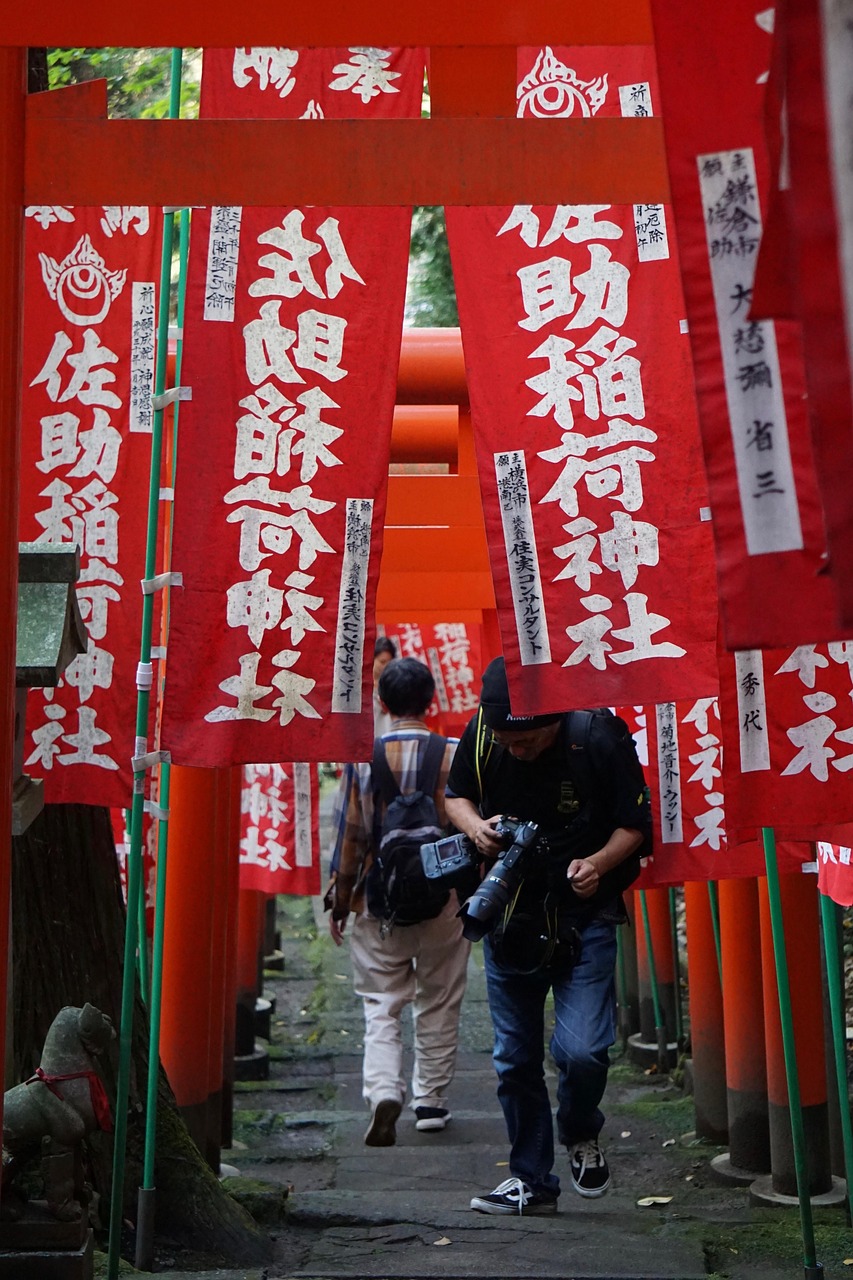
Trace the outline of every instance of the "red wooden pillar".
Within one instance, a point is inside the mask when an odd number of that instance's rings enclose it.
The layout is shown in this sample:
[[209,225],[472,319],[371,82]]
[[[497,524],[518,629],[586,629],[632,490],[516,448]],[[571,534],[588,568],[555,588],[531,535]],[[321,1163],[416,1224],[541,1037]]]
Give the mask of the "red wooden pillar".
[[208,1103],[210,1086],[209,1063],[211,1023],[212,953],[217,941],[212,936],[215,877],[211,872],[216,844],[217,778],[216,770],[173,766],[171,773],[169,839],[166,891],[162,994],[161,1059],[182,1114],[199,1149],[207,1158]]
[[226,951],[225,942],[228,908],[227,892],[231,846],[231,769],[224,768],[215,770],[215,794],[214,839],[209,872],[212,888],[211,931],[208,1058],[208,1110],[205,1155],[212,1169],[219,1171],[222,1140],[222,1103],[224,1070],[223,1057],[226,980]]
[[233,1132],[233,1088],[235,1072],[236,1009],[237,989],[237,934],[239,879],[239,846],[241,830],[241,814],[242,766],[235,766],[230,771],[230,839],[226,895],[227,903],[225,935],[223,945],[225,960],[225,985],[223,1052],[222,1147],[232,1146]]
[[15,730],[15,681],[16,653],[18,506],[20,460],[19,443],[23,288],[24,124],[26,89],[27,50],[22,47],[0,48],[0,486],[0,665],[0,807],[0,1061],[5,1064],[10,892],[13,757]]
[[[648,915],[658,999],[667,1044],[673,1057],[676,1049],[674,963],[668,889],[653,889],[644,891]],[[651,969],[641,902],[637,892],[635,903],[640,1029],[638,1034],[630,1038],[631,1052],[636,1059],[643,1061],[659,1058],[659,1051]]]
[[728,1137],[723,1000],[715,937],[707,881],[684,884],[690,1007],[690,1033],[696,1136],[719,1144],[726,1144]]
[[[779,876],[801,1105],[807,1162],[809,1196],[824,1195],[832,1190],[820,958],[819,922],[816,876],[793,872]],[[767,880],[759,880],[761,949],[764,981],[764,1021],[767,1056],[771,1166],[771,1177],[750,1184],[754,1199],[772,1200],[775,1196],[797,1197],[797,1187],[770,915]]]
[[770,1169],[770,1146],[764,1025],[762,965],[758,886],[755,878],[736,878],[719,882],[719,904],[723,983],[723,1012],[725,1039],[729,1152],[712,1160],[712,1169],[723,1177],[747,1184]]

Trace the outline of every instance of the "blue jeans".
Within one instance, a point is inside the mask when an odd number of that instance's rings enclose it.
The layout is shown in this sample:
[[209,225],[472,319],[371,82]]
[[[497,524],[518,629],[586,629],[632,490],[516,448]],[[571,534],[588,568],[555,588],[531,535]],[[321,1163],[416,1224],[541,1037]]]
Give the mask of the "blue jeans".
[[615,1040],[615,1004],[616,924],[596,918],[583,929],[581,955],[568,977],[546,973],[522,974],[497,966],[488,935],[483,942],[489,1006],[495,1034],[493,1058],[498,1077],[498,1096],[504,1113],[510,1144],[510,1173],[526,1182],[532,1190],[559,1194],[559,1179],[553,1174],[554,1140],[551,1106],[544,1075],[544,1006],[548,989],[554,990],[555,1025],[549,1048],[559,1071],[557,1119],[559,1141],[567,1145],[597,1136],[605,1120],[599,1106],[605,1089],[609,1062],[608,1050]]

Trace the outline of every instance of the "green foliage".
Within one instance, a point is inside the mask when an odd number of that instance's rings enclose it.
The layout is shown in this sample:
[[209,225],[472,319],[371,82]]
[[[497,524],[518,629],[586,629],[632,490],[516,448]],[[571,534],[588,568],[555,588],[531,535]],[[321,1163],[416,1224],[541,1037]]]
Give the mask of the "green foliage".
[[[168,115],[172,52],[170,48],[148,49],[124,48],[49,48],[47,52],[49,83],[51,89],[100,78],[106,79],[109,115],[120,118],[162,118]],[[200,50],[183,50],[183,67],[181,91],[181,115],[187,119],[198,116]]]
[[413,216],[406,314],[407,323],[414,327],[453,327],[459,324],[443,207],[416,207]]

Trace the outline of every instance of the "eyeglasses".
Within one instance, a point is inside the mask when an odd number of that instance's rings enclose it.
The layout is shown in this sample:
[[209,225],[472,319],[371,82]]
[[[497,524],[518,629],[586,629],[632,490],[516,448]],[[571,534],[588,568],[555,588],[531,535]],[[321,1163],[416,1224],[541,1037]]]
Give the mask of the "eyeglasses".
[[524,747],[538,742],[551,726],[544,726],[534,730],[504,733],[497,732],[490,730],[491,739],[496,745],[507,748],[515,746]]

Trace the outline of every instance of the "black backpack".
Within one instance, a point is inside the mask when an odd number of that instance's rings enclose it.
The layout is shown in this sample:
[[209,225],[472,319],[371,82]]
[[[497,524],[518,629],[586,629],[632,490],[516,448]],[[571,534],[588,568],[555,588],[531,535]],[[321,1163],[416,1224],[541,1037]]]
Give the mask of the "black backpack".
[[441,881],[428,879],[424,873],[420,855],[421,844],[441,839],[445,834],[435,804],[434,798],[447,740],[431,732],[418,773],[418,789],[402,795],[387,760],[382,739],[375,740],[372,767],[375,812],[379,810],[378,797],[384,800],[386,807],[381,826],[374,822],[374,857],[365,882],[367,907],[370,914],[383,921],[386,931],[395,925],[406,926],[438,917],[449,899],[449,891]]

